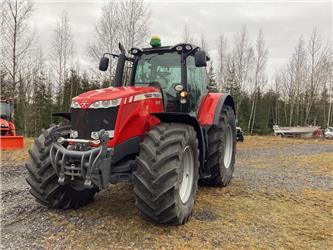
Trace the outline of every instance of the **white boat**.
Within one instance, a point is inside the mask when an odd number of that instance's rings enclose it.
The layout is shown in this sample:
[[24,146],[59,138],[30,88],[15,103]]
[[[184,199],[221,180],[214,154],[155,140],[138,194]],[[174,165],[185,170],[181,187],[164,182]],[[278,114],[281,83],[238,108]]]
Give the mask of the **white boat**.
[[279,127],[278,125],[274,125],[273,128],[275,136],[279,135],[284,136],[297,136],[308,137],[312,137],[314,132],[321,128],[318,126],[309,126],[303,127],[299,126],[293,127]]
[[324,134],[325,138],[329,139],[333,139],[333,127],[327,127],[324,132]]

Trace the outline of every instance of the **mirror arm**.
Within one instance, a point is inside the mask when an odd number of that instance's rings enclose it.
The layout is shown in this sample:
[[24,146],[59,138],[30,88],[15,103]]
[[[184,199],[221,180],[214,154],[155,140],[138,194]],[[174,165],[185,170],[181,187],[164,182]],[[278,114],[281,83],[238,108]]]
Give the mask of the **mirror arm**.
[[[109,53],[104,53],[103,56],[104,58],[107,54],[108,55],[114,58],[119,58],[119,54]],[[126,55],[126,60],[132,62],[134,62],[135,59],[130,57],[127,57]]]
[[110,53],[105,53],[104,52],[103,57],[106,57],[106,55],[111,56],[113,58],[117,58],[120,56],[118,54]]
[[104,57],[107,55],[112,56],[114,54],[108,53],[107,52],[103,54],[103,58]]

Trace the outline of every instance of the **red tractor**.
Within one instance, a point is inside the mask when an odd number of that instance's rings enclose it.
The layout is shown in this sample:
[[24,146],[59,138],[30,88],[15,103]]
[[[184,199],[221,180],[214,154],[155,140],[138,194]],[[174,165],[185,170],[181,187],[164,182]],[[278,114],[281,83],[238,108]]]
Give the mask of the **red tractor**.
[[12,122],[13,118],[13,105],[10,101],[6,100],[1,100],[0,103],[0,133],[1,131],[0,140],[0,148],[1,150],[5,150],[22,149],[24,146],[23,136],[17,136],[16,133],[16,129],[14,123]]
[[[53,114],[64,117],[70,121],[70,125],[52,127],[43,131],[29,151],[30,157],[26,165],[29,174],[27,181],[31,187],[30,192],[39,202],[51,208],[77,208],[90,202],[98,191],[111,183],[132,182],[135,195],[135,205],[145,217],[157,223],[176,224],[183,224],[189,219],[194,205],[198,182],[212,186],[225,186],[229,184],[234,171],[236,135],[234,102],[231,96],[227,94],[209,92],[206,68],[208,57],[198,46],[183,43],[172,46],[161,46],[159,37],[151,39],[151,48],[132,48],[127,56],[123,46],[119,43],[120,55],[105,53],[101,60],[99,67],[101,71],[107,71],[110,56],[118,58],[116,73],[111,87],[87,92],[73,98],[70,113]],[[130,80],[123,84],[125,62],[131,64]]]

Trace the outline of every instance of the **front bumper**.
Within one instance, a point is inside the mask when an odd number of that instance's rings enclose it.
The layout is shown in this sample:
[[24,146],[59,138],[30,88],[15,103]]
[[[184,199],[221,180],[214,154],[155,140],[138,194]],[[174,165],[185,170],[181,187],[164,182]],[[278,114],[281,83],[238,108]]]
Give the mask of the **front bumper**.
[[110,136],[102,129],[99,133],[100,146],[91,148],[88,150],[82,151],[72,150],[64,147],[59,141],[60,135],[56,133],[52,135],[53,142],[51,147],[50,154],[51,164],[55,169],[59,178],[58,177],[58,182],[63,185],[67,183],[83,185],[88,188],[92,188],[93,186],[97,186],[101,188],[105,187],[109,182],[110,177],[111,161],[114,149],[106,147]]

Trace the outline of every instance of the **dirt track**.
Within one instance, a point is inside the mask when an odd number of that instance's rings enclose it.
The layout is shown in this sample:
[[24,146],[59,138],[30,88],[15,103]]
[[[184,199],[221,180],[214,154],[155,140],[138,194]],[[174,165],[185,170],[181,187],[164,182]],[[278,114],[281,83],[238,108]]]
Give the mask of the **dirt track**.
[[3,155],[1,171],[2,184],[1,199],[2,204],[1,219],[1,249],[42,248],[143,248],[147,249],[198,248],[234,248],[239,247],[262,248],[310,248],[333,249],[333,220],[332,216],[333,206],[332,200],[333,188],[332,166],[333,158],[333,142],[326,142],[307,140],[278,139],[271,137],[253,137],[238,146],[236,169],[232,184],[226,188],[216,188],[200,187],[192,219],[186,225],[177,227],[157,226],[143,220],[135,209],[131,186],[125,184],[113,186],[100,192],[96,197],[95,202],[81,209],[63,211],[49,210],[38,204],[30,195],[24,179],[26,171],[21,164],[15,164],[11,155]]

